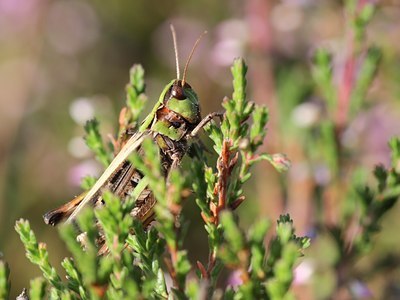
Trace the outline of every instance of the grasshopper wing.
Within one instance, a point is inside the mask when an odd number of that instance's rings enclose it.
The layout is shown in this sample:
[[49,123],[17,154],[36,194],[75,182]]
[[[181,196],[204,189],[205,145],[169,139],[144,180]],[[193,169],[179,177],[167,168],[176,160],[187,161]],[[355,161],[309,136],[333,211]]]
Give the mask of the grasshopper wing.
[[87,193],[83,199],[81,200],[79,204],[74,210],[69,217],[66,222],[70,222],[75,219],[77,215],[94,197],[100,193],[102,188],[106,185],[110,178],[123,164],[127,159],[132,152],[137,150],[143,142],[144,138],[150,135],[149,131],[135,133],[126,143],[110,164],[91,189]]

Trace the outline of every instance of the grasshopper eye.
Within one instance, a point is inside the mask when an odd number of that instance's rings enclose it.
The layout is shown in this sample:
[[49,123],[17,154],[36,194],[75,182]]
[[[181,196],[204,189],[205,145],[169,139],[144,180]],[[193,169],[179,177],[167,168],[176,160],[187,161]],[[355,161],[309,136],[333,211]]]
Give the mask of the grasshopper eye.
[[186,96],[184,92],[183,87],[182,87],[178,85],[173,85],[171,92],[171,95],[175,98],[179,100],[183,100],[186,99]]

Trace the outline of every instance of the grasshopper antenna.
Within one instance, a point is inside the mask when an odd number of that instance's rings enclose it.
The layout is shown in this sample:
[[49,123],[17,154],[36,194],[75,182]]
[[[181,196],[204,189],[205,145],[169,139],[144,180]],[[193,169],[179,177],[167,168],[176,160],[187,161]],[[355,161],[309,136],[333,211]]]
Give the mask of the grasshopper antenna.
[[180,77],[180,73],[179,58],[177,45],[176,32],[174,27],[171,23],[170,26],[170,28],[172,35],[174,47],[175,57],[176,66],[177,78],[179,81]]
[[184,86],[187,72],[187,69],[194,53],[200,41],[205,34],[207,34],[207,31],[204,31],[199,37],[196,41],[190,53],[184,68],[182,80],[182,86]]

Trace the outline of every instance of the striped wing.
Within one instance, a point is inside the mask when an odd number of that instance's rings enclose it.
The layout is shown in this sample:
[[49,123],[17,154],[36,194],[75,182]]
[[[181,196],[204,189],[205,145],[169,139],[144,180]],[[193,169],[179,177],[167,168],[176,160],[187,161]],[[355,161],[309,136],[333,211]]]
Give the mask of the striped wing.
[[66,222],[70,222],[75,219],[78,213],[95,197],[100,193],[102,188],[109,182],[112,175],[116,173],[121,167],[127,159],[131,153],[139,148],[145,137],[149,136],[151,134],[147,131],[143,132],[138,132],[133,135],[126,143],[107,168],[94,185],[88,192],[86,195],[69,217]]

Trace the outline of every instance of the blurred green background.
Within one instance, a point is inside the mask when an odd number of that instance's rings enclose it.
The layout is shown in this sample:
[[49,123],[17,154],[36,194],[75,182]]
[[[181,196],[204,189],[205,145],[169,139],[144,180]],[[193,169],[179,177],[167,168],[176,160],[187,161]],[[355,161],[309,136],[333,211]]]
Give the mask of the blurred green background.
[[[400,133],[399,97],[400,93],[400,1],[354,1],[358,5],[377,4],[377,11],[367,29],[359,51],[353,51],[351,29],[343,1],[314,0],[178,1],[0,0],[0,248],[11,269],[12,295],[19,293],[38,272],[25,258],[22,246],[13,228],[15,221],[21,217],[28,218],[40,241],[47,243],[54,266],[59,266],[60,258],[68,255],[54,228],[46,226],[42,220],[42,214],[78,194],[81,176],[101,173],[101,166],[93,159],[82,138],[84,121],[94,117],[100,120],[104,138],[116,132],[119,111],[124,104],[126,85],[132,63],[141,63],[146,70],[147,94],[152,104],[157,99],[164,85],[175,76],[175,64],[169,23],[174,24],[177,32],[181,64],[185,62],[195,40],[204,30],[208,31],[195,54],[188,72],[188,81],[197,92],[202,104],[202,114],[219,110],[223,97],[230,94],[230,66],[234,57],[243,56],[249,66],[249,99],[268,105],[271,115],[266,142],[268,152],[284,152],[291,158],[293,167],[285,176],[279,175],[266,163],[256,171],[248,189],[248,199],[239,211],[245,227],[255,218],[268,217],[274,220],[281,212],[290,212],[299,234],[312,235],[322,193],[328,198],[341,199],[356,170],[367,182],[374,165],[389,162],[388,138]],[[332,53],[333,83],[340,92],[347,83],[358,80],[365,45],[376,45],[383,53],[377,76],[370,84],[361,109],[341,123],[340,144],[344,150],[340,162],[342,181],[332,183],[332,171],[319,149],[311,147],[312,132],[326,116],[324,93],[318,89],[312,75],[313,55],[320,46]],[[400,275],[397,267],[400,261],[400,241],[395,230],[400,224],[398,204],[387,216],[381,233],[375,237],[371,253],[354,262],[354,273],[348,287],[355,299],[399,299]],[[337,254],[327,237],[317,234],[314,245],[296,271],[294,287],[301,299],[323,299],[331,295],[336,299],[347,299],[348,293],[335,290],[335,273],[328,267]],[[193,219],[187,247],[192,250],[200,248],[205,238],[197,208],[188,203]],[[323,210],[331,222],[341,223],[335,216],[334,204],[328,201]],[[345,76],[350,53],[355,53],[350,79]],[[207,254],[193,250],[192,260]]]

